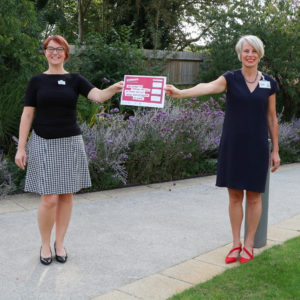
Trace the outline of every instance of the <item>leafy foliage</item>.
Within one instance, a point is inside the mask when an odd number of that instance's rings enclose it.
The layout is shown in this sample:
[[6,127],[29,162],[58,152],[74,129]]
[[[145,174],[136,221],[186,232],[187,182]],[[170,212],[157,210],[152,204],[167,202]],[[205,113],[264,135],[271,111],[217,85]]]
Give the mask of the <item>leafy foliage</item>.
[[[198,0],[194,1],[186,0],[177,0],[159,1],[153,0],[147,1],[129,0],[125,1],[117,0],[82,0],[78,1],[68,0],[54,0],[50,1],[44,0],[35,0],[38,11],[38,17],[39,23],[44,29],[45,36],[56,33],[65,36],[69,42],[74,43],[78,38],[82,42],[86,43],[86,36],[99,34],[108,38],[111,36],[113,31],[120,32],[123,26],[131,26],[133,29],[130,43],[134,43],[136,39],[142,39],[142,44],[145,49],[173,49],[182,50],[205,35],[207,31],[216,21],[207,17],[211,15],[215,15],[220,7],[228,2],[225,0]],[[197,32],[197,36],[193,37],[183,28],[188,25],[195,27]]]
[[[112,42],[108,43],[106,38],[99,35],[90,37],[84,46],[77,44],[77,48],[76,52],[70,59],[66,67],[71,71],[78,72],[84,76],[96,86],[101,89],[103,89],[116,82],[123,80],[124,75],[162,75],[162,71],[163,61],[159,62],[155,60],[151,60],[143,55],[143,49],[139,48],[140,44],[138,39],[134,44],[129,41],[131,37],[131,28],[124,25],[119,33],[114,32],[114,37]],[[91,102],[88,103],[86,99],[80,98],[78,106],[81,119],[89,123],[92,121],[98,106]],[[113,108],[117,108],[123,112],[125,108],[119,107],[119,95],[115,95],[113,99],[104,104],[107,112]],[[130,111],[136,108],[126,108]]]
[[[181,22],[186,2],[181,0],[163,1],[149,0],[151,1],[137,1],[133,0],[124,2],[125,1],[119,1],[107,0],[104,15],[108,23],[117,30],[124,24],[128,26],[134,24],[134,37],[143,37],[143,44],[146,49],[165,49],[174,44],[176,39],[176,30]],[[114,18],[110,17],[114,14]]]
[[1,1],[0,11],[1,15],[0,22],[0,46],[1,50],[0,57],[0,83],[1,87],[0,94],[0,141],[1,149],[8,153],[12,146],[11,137],[17,134],[20,117],[23,106],[22,101],[27,83],[30,77],[42,67],[42,57],[39,52],[39,32],[40,28],[36,25],[36,15],[33,3],[23,0],[17,1],[11,0]]

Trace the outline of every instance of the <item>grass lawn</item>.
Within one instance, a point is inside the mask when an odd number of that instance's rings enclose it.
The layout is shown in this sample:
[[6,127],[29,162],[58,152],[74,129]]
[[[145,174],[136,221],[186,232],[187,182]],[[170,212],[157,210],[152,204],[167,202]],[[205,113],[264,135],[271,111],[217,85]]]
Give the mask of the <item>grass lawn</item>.
[[194,300],[203,299],[207,300],[218,299],[222,300],[231,299],[229,300],[244,299],[262,300],[269,299],[296,300],[300,299],[300,236],[284,243],[283,245],[275,246],[265,251],[260,255],[254,258],[254,260],[245,264],[228,270],[208,281],[194,287],[170,298],[169,300]]

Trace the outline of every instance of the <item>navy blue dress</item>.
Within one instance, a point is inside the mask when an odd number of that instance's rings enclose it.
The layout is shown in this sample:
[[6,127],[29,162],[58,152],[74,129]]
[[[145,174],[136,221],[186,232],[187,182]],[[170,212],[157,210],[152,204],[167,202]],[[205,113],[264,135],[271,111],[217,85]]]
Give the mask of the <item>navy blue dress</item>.
[[278,86],[275,80],[271,77],[264,73],[263,74],[265,80],[270,82],[270,88],[263,88],[258,85],[252,93],[250,91],[240,69],[232,72],[228,71],[223,75],[227,82],[226,107],[225,116],[219,150],[217,178],[216,185],[220,187],[252,191],[262,193],[265,191],[265,187],[269,161],[267,112],[268,108],[268,97],[278,91]]

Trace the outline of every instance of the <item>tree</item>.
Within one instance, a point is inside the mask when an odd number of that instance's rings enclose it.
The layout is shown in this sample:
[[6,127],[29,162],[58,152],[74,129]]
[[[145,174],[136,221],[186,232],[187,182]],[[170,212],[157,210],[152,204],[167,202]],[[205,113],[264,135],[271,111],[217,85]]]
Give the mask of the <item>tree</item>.
[[[144,48],[151,49],[163,49],[182,50],[192,43],[197,41],[205,35],[207,31],[216,21],[208,16],[216,14],[220,7],[228,2],[228,0],[151,0],[147,1],[133,0],[63,0],[35,0],[38,11],[39,19],[46,35],[56,33],[61,34],[66,37],[68,41],[73,42],[78,39],[81,44],[85,41],[85,37],[89,37],[95,33],[106,36],[108,40],[113,31],[120,32],[122,26],[132,27],[132,41],[133,43],[138,39],[142,38]],[[197,28],[198,35],[192,38],[183,28],[189,25]]]
[[[182,50],[193,42],[198,41],[205,34],[207,29],[216,21],[206,17],[214,13],[218,8],[227,3],[227,1],[215,0],[151,0],[147,1],[133,0],[104,0],[102,4],[103,8],[103,32],[107,31],[111,28],[119,29],[122,25],[133,26],[133,38],[136,39],[142,37],[144,49],[165,49]],[[198,36],[193,38],[183,29],[183,23],[192,26],[198,25]]]
[[39,42],[39,33],[40,29],[36,24],[36,14],[33,5],[28,1],[22,0],[18,1],[14,0],[6,0],[8,1],[1,0],[0,11],[1,18],[0,19],[0,46],[1,50],[0,55],[0,78],[1,83],[6,80],[8,72],[19,72],[23,69],[31,70],[38,54]]
[[294,116],[300,117],[300,97],[299,81],[300,59],[300,41],[299,6],[296,1],[290,0],[268,0],[264,1],[254,0],[242,0],[241,2],[233,1],[219,13],[218,21],[210,29],[208,33],[207,38],[211,40],[205,49],[209,54],[204,65],[204,70],[201,76],[201,80],[208,81],[220,76],[223,72],[236,68],[240,68],[240,63],[237,58],[234,48],[237,41],[242,35],[251,34],[256,35],[261,38],[265,46],[265,55],[260,64],[260,68],[274,77],[278,82],[280,89],[277,99],[279,112],[284,108],[284,115],[285,119],[290,119]]
[[30,77],[41,68],[42,62],[42,57],[40,53],[39,36],[40,29],[37,25],[36,13],[32,2],[23,0],[1,0],[0,7],[0,82],[1,89],[0,92],[0,146],[7,153],[12,143],[11,135],[17,135],[17,132],[20,119],[20,115],[23,107],[22,99],[25,93],[25,87]]
[[77,1],[71,0],[32,0],[34,1],[37,14],[37,20],[38,24],[41,28],[41,39],[43,40],[47,37],[54,34],[59,34],[65,37],[69,42],[75,42],[78,38],[78,31],[79,31],[77,27],[78,23]]
[[59,34],[65,37],[69,42],[73,43],[76,41],[83,44],[85,35],[89,35],[89,33],[98,31],[94,29],[99,27],[101,6],[102,0],[76,0],[78,1],[70,0],[34,0],[37,9],[39,22],[40,26],[44,28],[44,38],[54,34]]

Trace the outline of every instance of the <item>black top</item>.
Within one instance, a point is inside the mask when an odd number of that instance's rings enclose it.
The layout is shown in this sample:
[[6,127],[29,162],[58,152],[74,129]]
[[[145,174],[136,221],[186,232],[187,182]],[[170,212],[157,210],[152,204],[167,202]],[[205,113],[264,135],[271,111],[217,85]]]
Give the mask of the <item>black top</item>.
[[35,130],[36,134],[46,139],[60,138],[73,136],[81,134],[81,131],[77,123],[77,110],[76,110],[78,95],[80,94],[86,97],[90,91],[95,86],[79,74],[74,73],[60,74],[46,74],[42,73],[32,77],[27,87],[24,106],[36,107],[35,116],[33,123],[33,129]]
[[226,108],[222,134],[219,150],[217,181],[217,186],[246,190],[257,192],[264,192],[269,161],[268,132],[267,114],[268,110],[268,102],[269,96],[277,92],[278,88],[276,81],[271,77],[263,73],[264,83],[269,82],[266,86],[258,84],[254,91],[251,93],[240,70],[236,70],[232,72],[227,72],[223,75],[227,81]]

